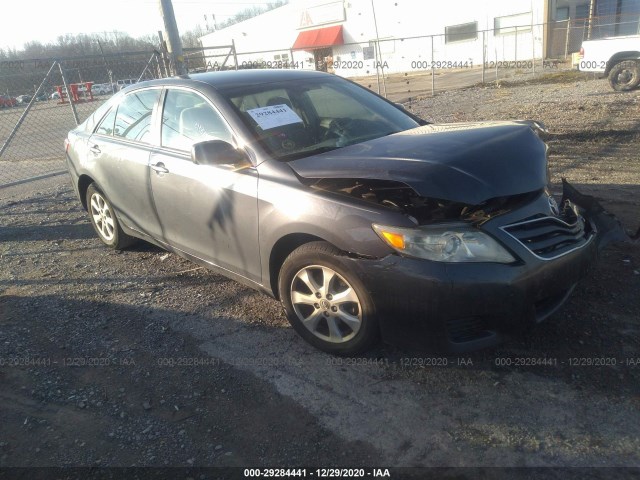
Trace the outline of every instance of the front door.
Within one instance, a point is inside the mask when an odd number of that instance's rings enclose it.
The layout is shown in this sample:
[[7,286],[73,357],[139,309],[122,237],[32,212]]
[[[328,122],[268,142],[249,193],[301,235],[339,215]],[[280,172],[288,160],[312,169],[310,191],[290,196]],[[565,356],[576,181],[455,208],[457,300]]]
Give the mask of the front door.
[[190,159],[191,146],[201,141],[217,139],[233,143],[233,136],[228,125],[210,102],[196,92],[185,89],[174,88],[166,91],[162,116],[161,147],[150,154],[150,181],[154,204],[159,220],[159,231],[154,234],[172,247],[258,282],[262,281],[258,237],[257,195],[258,177],[255,168],[236,169],[194,164]]

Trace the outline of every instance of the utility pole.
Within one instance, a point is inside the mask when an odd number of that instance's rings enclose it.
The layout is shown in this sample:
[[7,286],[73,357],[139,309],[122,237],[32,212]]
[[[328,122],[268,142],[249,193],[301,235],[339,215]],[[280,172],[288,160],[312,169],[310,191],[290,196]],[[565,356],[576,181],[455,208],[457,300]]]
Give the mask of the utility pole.
[[181,40],[179,34],[171,0],[160,0],[160,10],[163,18],[167,39],[166,39],[168,51],[176,74],[178,75],[182,75],[186,74]]

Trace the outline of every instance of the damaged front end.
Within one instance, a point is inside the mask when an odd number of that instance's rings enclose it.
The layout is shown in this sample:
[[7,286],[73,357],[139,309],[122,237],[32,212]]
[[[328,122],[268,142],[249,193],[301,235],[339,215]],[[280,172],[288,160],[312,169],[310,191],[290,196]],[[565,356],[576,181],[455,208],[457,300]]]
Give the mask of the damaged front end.
[[[466,236],[457,232],[464,232],[466,228],[481,229],[483,224],[500,216],[516,211],[542,197],[547,197],[548,210],[503,226],[501,230],[516,240],[538,258],[548,260],[556,258],[594,241],[600,250],[613,241],[632,241],[634,237],[630,237],[616,218],[604,210],[594,197],[582,194],[563,178],[563,195],[559,203],[545,190],[493,198],[476,205],[446,200],[423,197],[408,185],[396,181],[367,179],[324,179],[308,179],[309,186],[318,190],[351,197],[357,201],[374,204],[406,216],[418,228],[423,227],[432,233],[426,236],[415,237],[409,229],[383,229],[376,232],[389,244],[389,234],[406,239],[407,243],[400,253],[437,260],[442,258],[417,253],[409,247],[411,242],[432,242],[436,249],[439,235],[455,235],[454,241],[464,242]],[[488,259],[498,258],[507,263],[515,259],[499,255]],[[473,261],[481,261],[486,258],[475,253]],[[471,250],[474,244],[469,242],[463,246]],[[451,226],[457,226],[452,234]],[[470,261],[469,257],[458,261]],[[447,248],[443,239],[442,248]]]
[[[444,226],[442,234],[461,239],[478,239],[468,232],[480,232],[497,225],[499,238],[505,233],[540,259],[555,258],[593,241],[601,248],[612,241],[629,239],[618,221],[606,212],[594,198],[581,194],[564,180],[562,201],[558,204],[548,190],[549,178],[546,145],[541,137],[546,131],[540,123],[527,121],[517,121],[425,126],[374,140],[290,162],[290,166],[300,180],[315,191],[349,197],[355,203],[370,204],[401,214],[404,219],[391,227],[407,226],[407,218],[418,232],[401,231],[387,233],[421,242],[437,242],[430,233]],[[478,261],[471,254],[458,261]],[[455,224],[453,233],[446,228]],[[382,239],[393,248],[387,237]],[[395,249],[406,255],[408,251]]]
[[563,178],[562,183],[563,188],[562,203],[563,205],[569,202],[577,207],[576,211],[585,218],[589,220],[595,229],[597,246],[599,250],[603,249],[607,245],[614,242],[626,242],[637,243],[640,239],[640,227],[634,235],[629,235],[619,220],[612,214],[606,211],[602,205],[593,196],[582,194]]
[[401,182],[386,180],[321,178],[308,181],[309,186],[318,190],[345,195],[358,200],[378,205],[406,215],[417,225],[425,225],[440,222],[460,221],[480,224],[503,213],[510,211],[530,202],[539,195],[540,191],[530,192],[522,194],[499,197],[490,199],[478,205],[474,205],[461,202],[420,196],[413,188]]

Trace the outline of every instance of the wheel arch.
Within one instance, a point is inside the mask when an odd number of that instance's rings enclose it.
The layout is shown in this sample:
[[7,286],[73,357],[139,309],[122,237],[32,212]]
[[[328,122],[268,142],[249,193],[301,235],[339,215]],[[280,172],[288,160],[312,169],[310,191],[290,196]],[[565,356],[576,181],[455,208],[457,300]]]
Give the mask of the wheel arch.
[[269,270],[270,288],[274,297],[279,300],[278,277],[283,264],[286,258],[295,250],[301,246],[308,243],[318,241],[323,241],[329,243],[335,247],[335,245],[325,239],[315,235],[303,233],[291,233],[282,237],[274,244],[269,257]]
[[93,179],[89,175],[83,174],[78,178],[78,190],[81,201],[84,209],[88,211],[88,207],[86,197],[86,193],[89,186],[93,183],[95,183]]
[[626,51],[622,52],[618,52],[611,57],[607,63],[605,71],[605,75],[608,75],[613,67],[618,63],[628,60],[640,60],[640,51]]

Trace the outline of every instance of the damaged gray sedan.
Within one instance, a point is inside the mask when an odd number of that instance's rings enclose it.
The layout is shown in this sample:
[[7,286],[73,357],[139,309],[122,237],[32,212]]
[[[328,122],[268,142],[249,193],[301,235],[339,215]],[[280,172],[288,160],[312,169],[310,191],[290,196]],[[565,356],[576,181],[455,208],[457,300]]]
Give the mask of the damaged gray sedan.
[[432,125],[350,81],[317,72],[263,70],[209,73],[139,83],[118,93],[67,136],[66,156],[74,187],[101,241],[112,248],[123,249],[139,237],[280,299],[291,325],[309,343],[326,352],[349,355],[367,350],[381,338],[394,343],[445,347],[454,352],[496,345],[506,334],[542,322],[563,304],[596,257],[609,218],[596,204],[567,185],[562,200],[549,193],[546,146],[539,136],[542,127],[532,122]]

